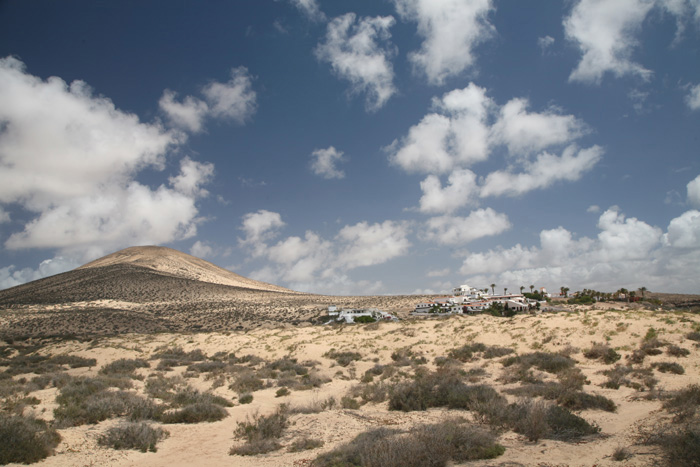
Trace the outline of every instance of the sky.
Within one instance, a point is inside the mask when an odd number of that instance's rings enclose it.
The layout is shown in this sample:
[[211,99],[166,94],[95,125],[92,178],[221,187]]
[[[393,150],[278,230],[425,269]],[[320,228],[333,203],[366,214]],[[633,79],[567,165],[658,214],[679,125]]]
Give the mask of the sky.
[[302,291],[338,295],[444,293],[461,284],[517,291],[522,287],[612,290],[645,288],[657,292],[700,293],[700,2],[696,0],[570,0],[566,1],[412,0],[62,1],[0,0],[0,289],[66,271],[122,248],[138,245],[163,245],[200,257],[242,275]]

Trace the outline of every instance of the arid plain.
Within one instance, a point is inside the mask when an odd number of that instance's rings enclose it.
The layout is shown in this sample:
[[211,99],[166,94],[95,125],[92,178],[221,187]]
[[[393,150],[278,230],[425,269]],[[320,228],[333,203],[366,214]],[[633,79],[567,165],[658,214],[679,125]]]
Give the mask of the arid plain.
[[[0,292],[0,380],[3,420],[21,415],[37,421],[42,439],[51,438],[36,465],[235,465],[239,466],[372,465],[578,466],[697,465],[697,446],[700,368],[700,317],[697,296],[654,295],[643,303],[606,302],[589,305],[554,304],[549,311],[504,318],[487,315],[413,318],[408,313],[423,296],[334,297],[302,294],[247,279],[173,250],[153,248],[128,249],[71,272]],[[375,307],[397,313],[402,321],[347,325],[322,325],[328,304],[344,307]],[[127,426],[137,431],[131,438],[148,441],[139,448],[119,449]]]

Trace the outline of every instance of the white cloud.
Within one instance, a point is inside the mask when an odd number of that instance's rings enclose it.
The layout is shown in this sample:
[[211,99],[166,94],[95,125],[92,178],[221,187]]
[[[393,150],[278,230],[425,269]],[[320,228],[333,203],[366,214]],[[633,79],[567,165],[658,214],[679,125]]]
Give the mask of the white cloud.
[[667,233],[664,238],[666,244],[674,248],[688,250],[700,250],[700,212],[696,210],[691,210],[684,213],[670,222]]
[[688,106],[691,110],[700,110],[700,84],[690,87],[690,91],[686,97],[686,102]]
[[201,187],[212,179],[214,172],[214,168],[213,164],[194,161],[187,157],[180,161],[180,174],[174,177],[169,177],[169,182],[176,191],[190,197],[204,197],[208,195],[208,191]]
[[252,88],[252,79],[246,67],[241,66],[231,70],[231,79],[225,83],[214,82],[210,83],[203,88],[202,92],[206,98],[209,106],[209,114],[217,118],[230,119],[242,124],[257,111],[256,93]]
[[499,213],[490,208],[474,210],[466,217],[453,216],[449,215],[430,218],[426,222],[426,231],[424,236],[426,240],[432,241],[444,245],[463,245],[481,237],[497,235],[510,228],[511,224],[505,214]]
[[250,249],[253,257],[263,258],[274,264],[267,264],[249,274],[252,278],[274,283],[282,283],[295,290],[319,293],[347,293],[364,294],[381,290],[382,284],[376,281],[353,281],[346,273],[355,268],[377,265],[406,254],[411,245],[408,240],[409,228],[406,224],[389,221],[372,224],[364,222],[343,227],[333,239],[329,240],[312,231],[307,231],[303,238],[296,236],[287,237],[274,244],[268,244],[277,234],[277,230],[284,225],[279,214],[265,211],[245,215],[243,229],[247,234],[241,245]]
[[194,243],[190,249],[190,255],[200,258],[205,258],[213,256],[215,250],[211,246],[204,242],[198,240]]
[[449,172],[461,167],[467,167],[484,160],[498,147],[506,146],[511,154],[524,161],[535,152],[571,143],[587,133],[587,125],[572,115],[562,115],[552,107],[540,113],[527,111],[528,100],[516,98],[499,107],[486,94],[486,90],[471,82],[466,88],[454,90],[433,101],[434,112],[427,115],[416,125],[412,126],[405,137],[396,140],[386,148],[391,162],[409,172],[419,172],[438,174]]
[[0,208],[0,224],[3,223],[11,221],[10,214],[3,209],[1,205]]
[[308,18],[313,21],[325,21],[327,16],[321,11],[317,1],[315,0],[289,0],[295,6]]
[[489,174],[486,178],[481,189],[481,197],[509,195],[517,196],[536,189],[546,188],[558,181],[574,181],[580,179],[584,173],[590,170],[602,158],[603,150],[598,145],[585,149],[578,149],[574,144],[564,150],[560,157],[546,152],[539,154],[534,162],[525,164],[525,171],[521,173],[513,173],[509,171],[496,171]]
[[243,246],[251,247],[255,256],[263,255],[267,247],[266,242],[278,235],[279,229],[285,225],[279,213],[272,212],[265,210],[260,210],[254,213],[249,213],[243,216],[243,223],[241,229],[245,234],[244,239],[239,239],[239,243]]
[[164,170],[166,153],[183,143],[183,134],[165,131],[160,125],[140,122],[138,117],[118,110],[108,98],[94,96],[85,82],[75,81],[69,85],[56,76],[44,81],[25,72],[23,63],[11,57],[0,60],[0,121],[4,122],[0,138],[0,203],[14,203],[33,216],[24,226],[22,231],[12,233],[5,242],[7,249],[42,248],[59,248],[64,256],[84,261],[125,246],[149,243],[161,244],[193,236],[199,221],[196,200],[207,193],[200,187],[209,180],[213,166],[183,159],[180,174],[170,178],[170,184],[153,188],[136,181],[137,173],[146,168]]
[[425,116],[420,122],[409,129],[408,135],[400,140],[395,140],[388,148],[391,162],[410,172],[444,173],[458,166],[467,166],[486,159],[490,151],[488,119],[495,106],[490,98],[486,97],[486,90],[471,82],[467,87],[446,93],[439,99],[433,99],[433,106],[436,111]]
[[424,180],[420,184],[423,195],[420,200],[420,211],[426,213],[450,213],[461,207],[474,203],[478,197],[479,189],[476,180],[476,175],[468,169],[454,170],[448,177],[448,184],[443,188],[439,178],[434,175],[430,175]]
[[69,271],[81,265],[75,260],[59,256],[52,259],[48,259],[41,262],[36,270],[29,268],[18,269],[14,266],[0,268],[0,290],[61,273]]
[[341,179],[345,177],[345,175],[343,171],[336,168],[336,164],[343,161],[343,152],[337,150],[332,146],[325,149],[316,149],[312,154],[311,168],[314,173],[315,174],[327,179]]
[[393,258],[404,255],[412,244],[407,240],[408,228],[406,224],[386,221],[381,224],[377,223],[370,225],[366,222],[361,222],[352,226],[347,226],[341,229],[337,237],[344,245],[338,257],[340,264],[349,269],[361,266],[369,266],[383,263]]
[[651,71],[632,61],[631,56],[638,42],[636,37],[646,16],[654,5],[654,0],[580,0],[573,8],[570,15],[563,20],[567,38],[576,44],[582,52],[582,59],[570,76],[568,80],[596,84],[600,83],[605,73],[609,72],[618,77],[630,74],[639,76],[645,79],[651,75]]
[[173,126],[195,133],[202,131],[204,119],[209,109],[206,103],[198,99],[187,95],[182,103],[175,101],[176,93],[170,90],[165,90],[159,102],[159,107],[165,114]]
[[687,184],[687,198],[689,203],[695,206],[700,206],[700,175]]
[[562,227],[540,232],[540,246],[525,247],[519,244],[507,249],[498,248],[483,252],[466,254],[460,271],[469,283],[493,283],[514,288],[520,285],[534,284],[556,290],[563,284],[575,289],[590,288],[603,291],[614,291],[621,287],[635,289],[643,285],[651,290],[683,292],[697,292],[697,278],[700,272],[700,212],[691,210],[670,221],[666,234],[660,229],[635,218],[627,218],[616,209],[612,208],[601,214],[598,222],[599,234],[594,240],[586,237],[575,239],[573,234]]
[[543,37],[539,37],[537,42],[539,47],[540,47],[542,54],[545,54],[552,45],[554,44],[555,40],[554,38],[548,35]]
[[601,208],[597,205],[592,205],[587,208],[586,212],[596,214],[600,212]]
[[377,111],[397,92],[393,83],[394,73],[390,59],[395,53],[395,47],[388,42],[391,36],[389,30],[395,22],[392,16],[371,18],[363,17],[358,20],[353,12],[333,19],[328,25],[325,42],[318,45],[315,51],[317,59],[330,63],[335,74],[351,83],[351,94],[366,93],[366,107],[368,111]]
[[542,113],[533,113],[527,112],[528,100],[515,98],[506,103],[500,110],[500,114],[498,120],[492,128],[492,137],[495,142],[506,145],[511,155],[520,155],[538,151],[548,147],[572,141],[583,135],[586,131],[585,125],[572,115],[559,115],[550,109]]
[[417,70],[425,74],[431,84],[442,85],[447,78],[458,75],[473,66],[475,61],[473,50],[476,46],[493,36],[495,30],[486,17],[493,8],[491,0],[393,0],[397,11],[404,20],[418,22],[418,32],[424,39],[420,50],[409,54],[409,58]]
[[448,276],[451,272],[450,268],[444,268],[446,269],[434,270],[429,270],[426,274],[427,277],[443,277]]

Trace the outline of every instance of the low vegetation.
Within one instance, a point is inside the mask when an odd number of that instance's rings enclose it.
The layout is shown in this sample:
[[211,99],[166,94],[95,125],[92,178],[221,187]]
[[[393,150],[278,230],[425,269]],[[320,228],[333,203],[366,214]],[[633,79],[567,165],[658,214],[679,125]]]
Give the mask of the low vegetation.
[[104,435],[99,438],[99,444],[119,450],[123,449],[138,450],[145,453],[149,451],[156,452],[157,450],[156,446],[159,441],[168,437],[170,433],[160,428],[155,427],[143,422],[138,423],[126,423],[109,429]]
[[26,417],[18,415],[9,415],[0,411],[0,465],[15,463],[27,464],[37,462],[51,455],[61,439],[57,431],[42,420],[31,417]]

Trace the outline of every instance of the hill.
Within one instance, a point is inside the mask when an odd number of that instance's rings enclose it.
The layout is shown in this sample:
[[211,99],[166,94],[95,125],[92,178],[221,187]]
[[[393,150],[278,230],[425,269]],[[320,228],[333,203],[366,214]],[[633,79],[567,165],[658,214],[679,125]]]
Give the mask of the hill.
[[248,329],[264,326],[296,325],[316,322],[324,315],[329,304],[351,307],[377,307],[389,310],[409,310],[424,297],[335,297],[301,293],[278,286],[250,279],[226,270],[206,261],[169,248],[148,246],[127,248],[89,263],[74,270],[0,291],[0,336],[34,335],[107,334],[139,332],[192,331],[220,331],[236,329]]

